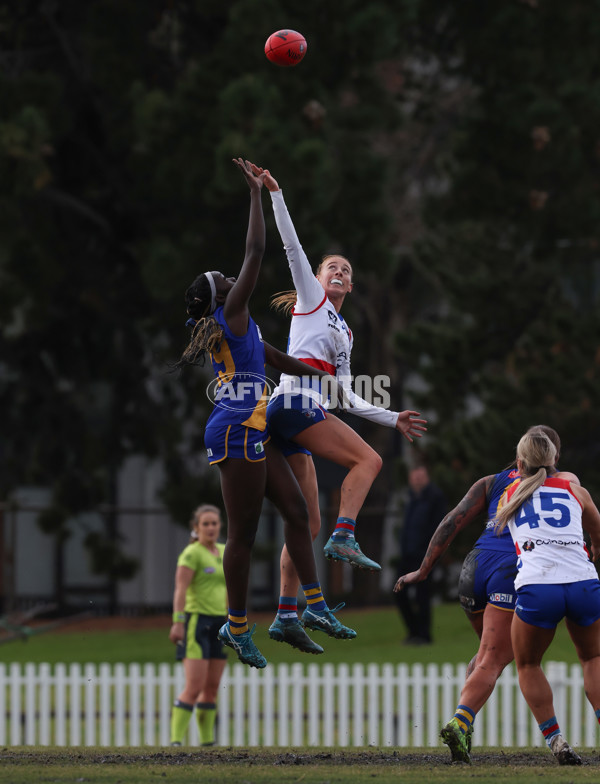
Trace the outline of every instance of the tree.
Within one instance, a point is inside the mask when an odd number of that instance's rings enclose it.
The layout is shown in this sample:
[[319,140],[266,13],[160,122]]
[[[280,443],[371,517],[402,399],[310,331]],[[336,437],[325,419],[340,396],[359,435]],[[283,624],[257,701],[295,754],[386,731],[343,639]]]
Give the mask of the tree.
[[600,94],[597,83],[598,51],[591,43],[598,32],[600,5],[531,2],[438,4],[427,6],[431,19],[444,20],[434,41],[441,74],[469,84],[471,97],[454,129],[452,141],[436,162],[441,191],[429,196],[426,214],[427,230],[414,252],[415,287],[432,291],[408,333],[399,337],[399,348],[426,381],[426,390],[414,393],[414,399],[431,413],[435,423],[431,451],[438,477],[451,497],[457,500],[476,477],[497,471],[514,457],[516,442],[528,426],[542,422],[556,427],[563,439],[563,466],[576,472],[591,491],[600,489],[593,467],[597,459],[600,435],[597,336],[599,332],[598,219],[600,210],[597,127],[600,116]]
[[[390,265],[386,170],[389,139],[400,121],[394,65],[406,42],[401,32],[413,12],[413,3],[346,1],[343,15],[337,2],[234,2],[130,3],[117,0],[54,3],[50,0],[22,4],[5,17],[6,43],[0,89],[4,113],[0,127],[1,287],[0,342],[2,373],[0,400],[11,415],[5,430],[2,481],[4,493],[25,482],[45,483],[53,488],[53,504],[40,523],[59,537],[68,536],[73,514],[114,501],[115,475],[127,454],[141,453],[164,460],[170,478],[163,492],[175,514],[187,517],[193,496],[216,492],[216,475],[201,489],[189,461],[201,446],[201,427],[207,415],[202,371],[175,376],[167,371],[186,341],[181,295],[193,277],[208,265],[235,272],[243,252],[247,198],[229,161],[238,154],[271,166],[289,191],[288,200],[311,259],[336,248],[355,259],[357,268],[371,268],[365,279],[385,289]],[[271,240],[253,310],[267,335],[282,345],[287,325],[266,308],[271,294],[290,285],[278,240]],[[268,31],[290,24],[305,32],[311,49],[299,69],[277,69],[265,59],[261,48]],[[89,541],[99,567],[115,577],[129,573],[134,566],[120,558],[108,520],[106,537]]]

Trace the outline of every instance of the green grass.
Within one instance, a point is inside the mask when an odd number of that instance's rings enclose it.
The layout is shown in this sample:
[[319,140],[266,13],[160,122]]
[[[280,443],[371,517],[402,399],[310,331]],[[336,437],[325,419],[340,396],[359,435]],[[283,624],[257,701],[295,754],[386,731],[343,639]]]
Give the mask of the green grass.
[[527,784],[542,777],[547,784],[575,784],[599,781],[595,755],[584,755],[584,765],[577,768],[560,768],[546,752],[538,750],[523,750],[516,754],[484,754],[470,766],[451,765],[446,754],[426,749],[413,749],[401,752],[370,750],[340,752],[295,750],[250,752],[241,750],[186,752],[172,750],[161,752],[133,749],[106,752],[98,749],[60,750],[56,749],[34,750],[20,748],[0,751],[2,781],[8,784],[28,784],[32,781],[70,783],[83,781],[89,784],[142,784],[159,780],[184,784],[201,781],[207,784],[325,784],[365,784],[374,780],[379,784],[422,784],[425,777],[429,784],[462,784],[466,780],[482,784]]
[[[450,663],[468,662],[476,650],[478,640],[458,604],[444,604],[434,607],[433,618],[434,644],[427,646],[409,646],[401,644],[406,633],[395,607],[372,608],[358,611],[342,610],[339,615],[343,622],[357,630],[358,636],[353,640],[333,640],[318,632],[313,633],[314,639],[324,646],[325,654],[318,656],[307,656],[269,638],[267,632],[273,616],[253,614],[250,621],[257,623],[256,642],[270,663],[288,662],[373,663],[421,662]],[[108,631],[99,629],[94,619],[57,631],[31,636],[26,642],[16,641],[0,645],[0,662],[95,663],[157,663],[173,661],[173,646],[168,639],[170,619],[163,615],[155,628],[136,628],[133,620],[130,629]],[[545,659],[575,663],[578,657],[562,622]]]

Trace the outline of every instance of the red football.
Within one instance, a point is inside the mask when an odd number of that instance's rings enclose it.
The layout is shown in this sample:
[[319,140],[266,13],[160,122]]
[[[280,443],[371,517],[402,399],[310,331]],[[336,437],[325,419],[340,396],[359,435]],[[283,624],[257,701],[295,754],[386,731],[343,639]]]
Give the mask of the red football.
[[298,32],[291,30],[281,30],[270,35],[265,44],[265,54],[270,61],[280,66],[293,66],[298,64],[303,58],[306,53],[307,47],[305,38]]

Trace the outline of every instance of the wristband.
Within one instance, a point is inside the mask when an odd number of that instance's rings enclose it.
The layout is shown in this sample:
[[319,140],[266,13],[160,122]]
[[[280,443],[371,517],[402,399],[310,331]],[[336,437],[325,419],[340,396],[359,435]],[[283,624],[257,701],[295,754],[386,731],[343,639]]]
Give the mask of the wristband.
[[183,611],[174,611],[172,617],[172,621],[175,623],[181,622],[181,623],[185,622],[186,618],[186,613]]

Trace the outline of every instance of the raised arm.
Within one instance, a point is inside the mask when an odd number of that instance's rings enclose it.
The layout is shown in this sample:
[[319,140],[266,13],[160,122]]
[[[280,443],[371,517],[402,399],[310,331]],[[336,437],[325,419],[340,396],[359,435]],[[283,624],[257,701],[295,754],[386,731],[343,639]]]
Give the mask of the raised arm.
[[266,240],[265,224],[261,198],[261,191],[265,174],[256,175],[252,172],[250,163],[239,158],[232,160],[244,176],[249,186],[251,201],[244,260],[238,278],[228,294],[224,306],[224,315],[229,327],[235,335],[245,335],[248,327],[249,311],[248,304],[256,284],[265,248]]
[[265,175],[264,184],[270,192],[276,224],[283,243],[297,296],[296,310],[301,313],[307,313],[318,307],[324,299],[325,293],[322,286],[315,276],[309,261],[301,245],[283,197],[283,193],[280,189],[278,183],[269,171],[252,164],[252,171],[258,175]]
[[457,534],[469,524],[487,510],[488,499],[495,477],[491,475],[480,479],[473,485],[458,505],[443,518],[433,535],[419,569],[399,577],[394,587],[394,592],[399,592],[405,584],[417,583],[426,579],[434,566],[444,553]]

